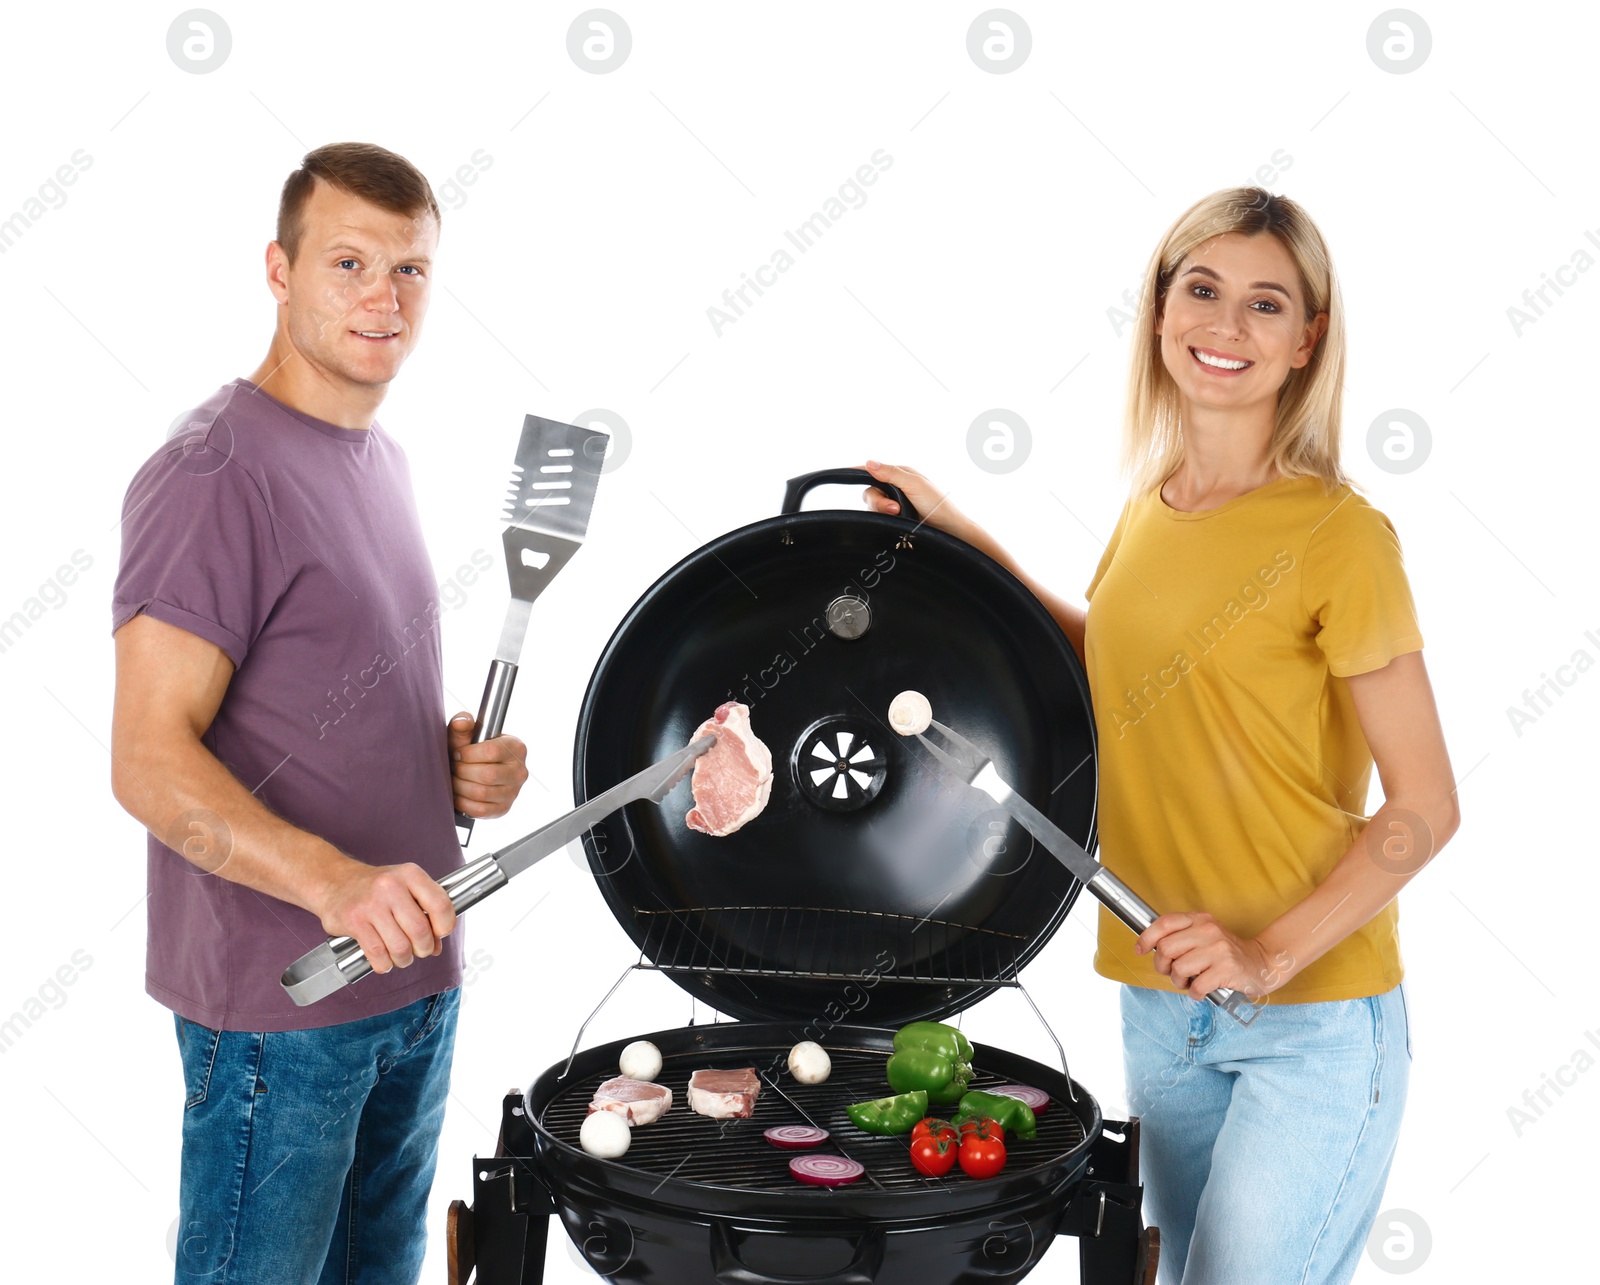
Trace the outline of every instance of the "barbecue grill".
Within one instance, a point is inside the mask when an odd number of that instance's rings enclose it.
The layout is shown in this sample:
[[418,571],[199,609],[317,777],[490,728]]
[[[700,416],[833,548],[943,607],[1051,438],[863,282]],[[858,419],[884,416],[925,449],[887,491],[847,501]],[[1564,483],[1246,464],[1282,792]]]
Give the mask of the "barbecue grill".
[[[573,788],[583,800],[685,744],[717,703],[741,699],[773,754],[775,779],[767,809],[734,835],[716,839],[687,829],[688,782],[660,806],[634,803],[585,836],[584,849],[599,891],[641,952],[634,968],[660,971],[729,1020],[654,1032],[675,1106],[657,1122],[635,1129],[625,1157],[605,1161],[582,1152],[577,1136],[595,1088],[615,1074],[624,1040],[573,1053],[504,1099],[496,1155],[474,1159],[473,1201],[452,1204],[448,1232],[452,1285],[542,1283],[549,1218],[556,1215],[584,1259],[607,1280],[738,1285],[934,1285],[1021,1279],[1060,1233],[1079,1237],[1083,1281],[1096,1285],[1145,1285],[1154,1280],[1158,1233],[1142,1226],[1137,1121],[1106,1121],[1090,1093],[1059,1069],[975,1041],[975,1089],[1024,1082],[1051,1095],[1035,1141],[1008,1140],[1008,1164],[995,1179],[923,1178],[909,1164],[906,1138],[866,1135],[848,1122],[847,1104],[884,1095],[894,1028],[920,1018],[947,1019],[1003,986],[1028,997],[1019,975],[1069,912],[1080,884],[981,795],[953,783],[914,741],[894,735],[882,718],[894,693],[912,686],[989,754],[1009,781],[1084,847],[1093,849],[1096,775],[1093,721],[1081,665],[1055,622],[1021,582],[967,544],[920,524],[901,496],[902,515],[798,509],[805,492],[823,482],[873,483],[862,470],[832,470],[792,480],[780,515],[736,530],[688,556],[653,584],[618,626],[591,676],[577,727]],[[865,1176],[845,1188],[802,1187],[762,1130],[785,1124],[816,1124],[832,1134],[824,1149],[860,1161]],[[688,1076],[702,1068],[755,1067],[763,1087],[751,1120],[714,1121],[687,1109]],[[801,1085],[785,1071],[788,1050],[802,1038],[822,1043],[834,1065],[825,1084]]]

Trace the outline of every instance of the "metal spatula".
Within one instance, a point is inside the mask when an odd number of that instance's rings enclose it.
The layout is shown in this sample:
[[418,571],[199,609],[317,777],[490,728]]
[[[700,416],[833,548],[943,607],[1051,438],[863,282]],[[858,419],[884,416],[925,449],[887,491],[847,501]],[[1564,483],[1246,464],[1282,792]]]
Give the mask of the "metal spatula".
[[[504,522],[503,543],[511,594],[500,641],[485,686],[471,741],[477,743],[500,734],[518,668],[532,604],[583,543],[609,441],[608,435],[595,429],[570,425],[529,414],[525,417],[502,515]],[[456,823],[463,848],[469,843],[475,819],[457,811]]]

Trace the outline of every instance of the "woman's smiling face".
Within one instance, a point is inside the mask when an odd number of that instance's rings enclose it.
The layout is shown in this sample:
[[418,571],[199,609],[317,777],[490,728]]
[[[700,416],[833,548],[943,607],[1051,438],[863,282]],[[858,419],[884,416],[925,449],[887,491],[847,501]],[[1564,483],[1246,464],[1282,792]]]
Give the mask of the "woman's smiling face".
[[1293,258],[1275,235],[1264,233],[1250,236],[1229,232],[1204,241],[1178,267],[1156,324],[1164,365],[1186,399],[1196,406],[1235,408],[1275,399],[1292,369],[1305,367],[1328,321],[1325,312],[1305,322],[1305,296]]

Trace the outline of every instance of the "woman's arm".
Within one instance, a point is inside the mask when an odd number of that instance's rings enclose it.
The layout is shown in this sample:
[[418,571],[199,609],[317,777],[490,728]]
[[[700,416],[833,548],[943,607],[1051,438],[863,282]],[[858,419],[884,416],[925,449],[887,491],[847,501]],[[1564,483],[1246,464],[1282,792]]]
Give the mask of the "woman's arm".
[[1154,950],[1156,971],[1171,976],[1196,1000],[1219,987],[1230,987],[1256,997],[1275,991],[1379,913],[1455,833],[1460,824],[1457,792],[1433,694],[1420,651],[1397,657],[1383,668],[1347,678],[1357,714],[1384,788],[1385,803],[1320,885],[1253,939],[1237,937],[1206,913],[1164,914],[1137,939],[1136,953]]
[[[1026,586],[1043,604],[1067,636],[1080,660],[1085,660],[1085,611],[1045,588],[1022,568],[1011,555],[982,528],[955,508],[929,480],[913,469],[867,461],[864,466],[875,478],[898,487],[907,497],[923,522],[957,537],[996,561]],[[899,506],[876,488],[866,488],[862,498],[875,511],[891,514],[899,513]]]

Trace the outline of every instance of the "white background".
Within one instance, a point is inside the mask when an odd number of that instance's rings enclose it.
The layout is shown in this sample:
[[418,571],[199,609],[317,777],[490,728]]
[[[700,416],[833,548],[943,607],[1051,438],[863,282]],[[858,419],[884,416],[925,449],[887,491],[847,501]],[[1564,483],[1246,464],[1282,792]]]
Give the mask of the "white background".
[[[1420,1216],[1433,1247],[1400,1263],[1425,1280],[1574,1278],[1592,1216],[1584,1140],[1600,1121],[1600,1072],[1573,1058],[1600,1019],[1592,991],[1592,736],[1600,674],[1582,673],[1553,709],[1517,734],[1505,711],[1580,649],[1600,659],[1593,553],[1594,409],[1576,376],[1593,350],[1600,273],[1581,273],[1519,336],[1506,311],[1600,233],[1591,128],[1596,18],[1572,6],[1422,5],[1433,48],[1420,68],[1398,75],[1368,55],[1378,5],[1018,5],[1034,41],[1020,69],[993,75],[969,58],[965,35],[983,4],[666,5],[615,0],[633,35],[630,58],[607,75],[580,69],[565,38],[582,6],[218,5],[233,49],[214,72],[183,71],[165,47],[179,5],[24,6],[8,20],[0,219],[19,209],[80,148],[93,162],[0,256],[7,432],[0,619],[24,605],[76,550],[93,566],[0,657],[0,686],[11,720],[4,789],[14,835],[0,1017],[20,1008],[79,949],[93,963],[0,1058],[8,1253],[65,1254],[64,1279],[169,1279],[182,1091],[170,1017],[142,992],[144,835],[108,793],[112,654],[108,614],[123,489],[178,416],[264,356],[274,316],[262,269],[283,179],[312,146],[361,139],[400,151],[431,177],[446,212],[427,334],[379,415],[409,453],[438,579],[486,549],[497,565],[443,621],[449,707],[474,707],[506,599],[494,511],[522,415],[611,409],[631,428],[632,453],[603,481],[586,548],[540,602],[509,729],[528,739],[534,776],[511,818],[479,827],[484,851],[566,808],[575,713],[598,650],[637,595],[673,562],[728,529],[774,514],[787,476],[876,457],[917,464],[1063,593],[1081,595],[1125,494],[1114,461],[1129,338],[1111,319],[1164,229],[1193,200],[1287,154],[1269,186],[1306,204],[1332,245],[1349,312],[1346,462],[1401,533],[1462,798],[1461,834],[1402,898],[1416,1054],[1410,1106],[1384,1205]],[[582,1020],[634,955],[585,873],[560,857],[472,914],[468,952],[484,952],[467,993],[435,1194],[427,1281],[442,1277],[444,1205],[470,1193],[470,1156],[492,1149],[501,1095],[564,1055]],[[1090,971],[1092,906],[1086,897],[1025,978],[1108,1115],[1124,1110],[1114,987]],[[894,163],[819,243],[719,337],[705,313],[880,148]],[[689,999],[658,976],[632,978],[586,1034],[593,1043],[690,1020]],[[987,473],[967,454],[967,426],[994,406],[1027,420],[1033,449],[1012,473]],[[1395,407],[1430,425],[1432,452],[1414,472],[1387,473],[1367,454],[1367,427]],[[979,1038],[1048,1060],[1050,1044],[1018,996],[1001,994],[963,1019]],[[1572,1083],[1517,1134],[1507,1110],[1559,1071]],[[1075,1246],[1062,1241],[1034,1279],[1075,1281]],[[549,1280],[586,1277],[553,1231]],[[480,150],[490,158],[469,188],[444,186]],[[6,1263],[10,1279],[40,1275],[38,1258]]]

